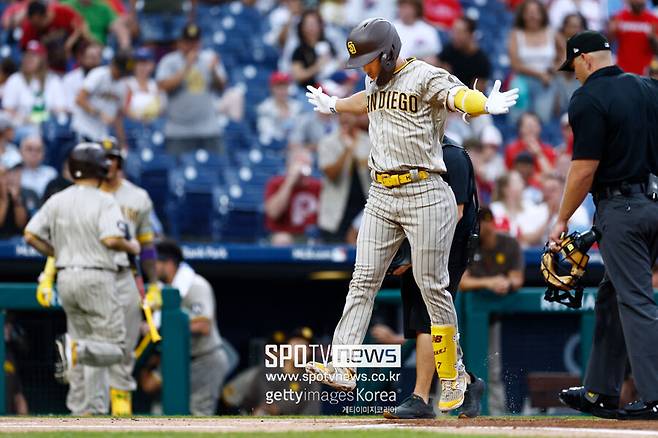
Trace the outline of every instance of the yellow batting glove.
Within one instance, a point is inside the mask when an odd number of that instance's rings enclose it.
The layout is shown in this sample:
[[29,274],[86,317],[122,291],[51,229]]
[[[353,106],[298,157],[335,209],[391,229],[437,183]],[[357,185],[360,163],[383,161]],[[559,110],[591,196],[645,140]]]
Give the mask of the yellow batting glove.
[[48,257],[45,267],[38,280],[39,281],[36,293],[36,298],[39,304],[44,307],[50,307],[53,302],[53,288],[56,271],[54,257]]
[[160,285],[156,283],[150,283],[148,286],[147,291],[144,298],[144,303],[153,309],[160,309],[162,306],[162,293]]

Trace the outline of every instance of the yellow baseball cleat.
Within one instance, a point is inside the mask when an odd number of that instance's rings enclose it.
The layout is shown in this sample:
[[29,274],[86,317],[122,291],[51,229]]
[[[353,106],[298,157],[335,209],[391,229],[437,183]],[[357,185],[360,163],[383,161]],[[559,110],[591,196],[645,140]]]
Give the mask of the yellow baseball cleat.
[[111,405],[111,416],[132,416],[132,407],[131,392],[112,388],[110,389]]
[[464,402],[465,397],[464,395],[470,379],[469,375],[465,371],[461,370],[458,373],[457,378],[453,380],[441,379],[441,395],[438,404],[439,410],[443,412],[450,411],[461,407]]

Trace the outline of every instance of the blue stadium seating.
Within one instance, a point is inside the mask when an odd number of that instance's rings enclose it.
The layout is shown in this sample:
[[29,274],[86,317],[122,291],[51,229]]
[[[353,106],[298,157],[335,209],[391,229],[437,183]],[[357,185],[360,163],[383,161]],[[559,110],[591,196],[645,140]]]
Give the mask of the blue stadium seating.
[[185,165],[171,172],[170,179],[171,190],[177,196],[170,203],[167,210],[171,234],[176,237],[184,236],[187,238],[213,235],[214,222],[217,216],[213,204],[215,188],[219,186],[220,174],[217,170]]
[[148,149],[141,150],[139,155],[140,161],[139,183],[150,195],[154,205],[157,215],[162,219],[167,217],[166,211],[169,198],[169,178],[171,170],[175,168],[176,164],[175,158],[169,155]]
[[46,150],[45,163],[52,166],[56,169],[60,169],[66,159],[71,148],[76,144],[77,138],[76,134],[71,130],[70,124],[71,120],[67,115],[62,114],[59,116],[54,116],[43,122],[41,126],[42,136]]

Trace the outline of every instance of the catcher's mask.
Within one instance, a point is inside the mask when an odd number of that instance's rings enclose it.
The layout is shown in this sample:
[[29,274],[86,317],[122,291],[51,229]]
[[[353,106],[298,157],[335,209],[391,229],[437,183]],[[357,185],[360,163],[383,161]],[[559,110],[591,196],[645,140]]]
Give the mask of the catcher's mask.
[[547,245],[541,259],[540,269],[543,277],[548,286],[544,299],[550,302],[556,302],[575,309],[582,306],[583,287],[580,282],[590,257],[586,253],[600,237],[600,233],[595,227],[582,234],[574,232],[563,239],[557,252],[552,252]]

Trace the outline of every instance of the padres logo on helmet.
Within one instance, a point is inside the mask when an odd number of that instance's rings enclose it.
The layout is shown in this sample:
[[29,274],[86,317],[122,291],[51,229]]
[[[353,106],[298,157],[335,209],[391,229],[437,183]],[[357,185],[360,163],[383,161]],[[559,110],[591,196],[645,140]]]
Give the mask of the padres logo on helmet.
[[355,46],[353,42],[352,41],[348,41],[347,46],[349,53],[352,55],[356,54],[357,51]]

